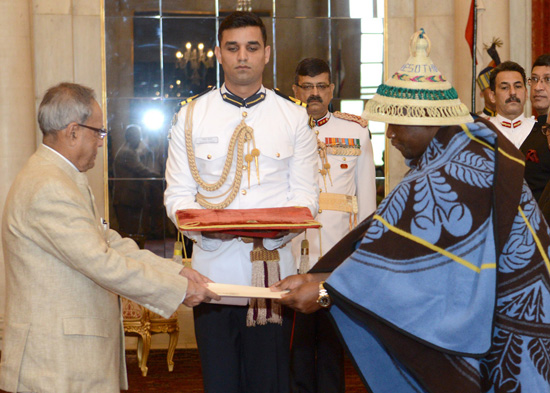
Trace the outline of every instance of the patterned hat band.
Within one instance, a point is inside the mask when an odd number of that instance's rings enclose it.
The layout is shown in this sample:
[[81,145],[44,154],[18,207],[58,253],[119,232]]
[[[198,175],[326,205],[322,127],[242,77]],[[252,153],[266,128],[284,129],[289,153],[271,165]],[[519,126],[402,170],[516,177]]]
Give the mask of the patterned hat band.
[[423,102],[414,99],[408,100],[403,100],[397,104],[394,99],[390,99],[369,100],[366,105],[365,109],[365,113],[369,113],[369,118],[374,120],[391,124],[410,125],[454,125],[473,121],[466,106],[461,103],[458,99],[454,100],[446,100],[443,104],[441,101]]
[[477,79],[476,80],[481,91],[482,91],[490,87],[490,76],[493,69],[493,67],[488,67],[483,70],[480,73]]
[[468,109],[460,100],[456,91],[452,86],[442,75],[428,56],[432,44],[422,28],[411,37],[410,50],[411,56],[405,64],[385,83],[379,86],[374,97],[367,102],[362,116],[368,120],[404,125],[448,125],[459,124],[473,121]]
[[401,87],[390,86],[383,84],[378,87],[377,92],[381,96],[405,99],[434,100],[451,100],[458,99],[458,95],[455,89],[451,87],[451,89],[447,90],[414,89]]

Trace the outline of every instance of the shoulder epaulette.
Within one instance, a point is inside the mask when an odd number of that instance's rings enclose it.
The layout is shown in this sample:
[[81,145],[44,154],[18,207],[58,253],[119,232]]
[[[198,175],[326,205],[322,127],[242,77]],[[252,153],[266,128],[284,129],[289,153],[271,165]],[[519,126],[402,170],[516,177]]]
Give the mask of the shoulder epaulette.
[[307,103],[301,101],[293,97],[287,95],[281,92],[279,89],[276,88],[272,90],[278,95],[292,102],[305,108],[306,106],[307,108]]
[[[190,97],[185,100],[181,101],[178,106],[177,109],[172,118],[171,125],[172,128],[176,125],[180,108],[186,105],[192,101],[205,94],[215,89],[215,86],[209,86],[206,90],[194,96]],[[171,139],[171,132],[170,130],[168,137],[168,139]]]
[[346,113],[343,113],[339,111],[337,111],[333,113],[334,116],[340,119],[341,119],[354,122],[360,125],[361,127],[366,128],[368,125],[368,120],[365,119],[360,116],[355,115]]
[[190,97],[185,100],[184,100],[179,103],[179,106],[182,107],[186,105],[192,101],[213,90],[214,88],[215,90],[215,86],[209,86],[206,90],[194,96]]

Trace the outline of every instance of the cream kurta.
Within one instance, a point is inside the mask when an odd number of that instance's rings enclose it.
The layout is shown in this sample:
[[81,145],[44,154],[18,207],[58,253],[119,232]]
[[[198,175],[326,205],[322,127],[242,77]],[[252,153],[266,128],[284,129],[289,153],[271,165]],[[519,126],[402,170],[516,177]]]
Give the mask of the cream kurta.
[[42,145],[18,175],[7,197],[2,225],[2,237],[6,271],[7,296],[6,300],[5,331],[0,369],[0,388],[11,392],[72,393],[76,392],[119,393],[120,389],[127,389],[123,329],[118,293],[166,317],[170,316],[178,307],[185,295],[188,280],[178,274],[182,267],[139,248],[131,239],[123,239],[114,231],[105,228],[101,223],[85,174],[79,172],[55,152]]

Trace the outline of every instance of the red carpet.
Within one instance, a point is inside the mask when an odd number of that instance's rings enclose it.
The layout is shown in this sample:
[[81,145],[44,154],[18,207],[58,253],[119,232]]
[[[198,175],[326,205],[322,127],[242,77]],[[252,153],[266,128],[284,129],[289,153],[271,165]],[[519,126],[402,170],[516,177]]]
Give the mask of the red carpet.
[[[137,364],[137,357],[134,351],[127,351],[127,363],[129,387],[128,392],[133,393],[151,392],[190,393],[203,393],[202,382],[201,369],[197,350],[181,350],[176,350],[174,357],[174,371],[170,373],[167,368],[166,361],[166,351],[151,351],[148,362],[148,376],[142,377]],[[367,393],[367,391],[349,360],[346,360],[346,366],[345,370],[346,380],[346,393]]]
[[[201,369],[197,350],[180,350],[175,351],[174,360],[174,372],[168,372],[166,361],[166,351],[161,350],[151,351],[148,361],[148,375],[143,377],[138,367],[137,358],[135,351],[127,351],[127,366],[128,372],[129,390],[121,392],[138,393],[152,392],[159,393],[203,393]],[[345,371],[346,379],[346,393],[367,393],[367,391],[353,367],[350,361],[346,359]],[[0,393],[7,393],[1,390]]]

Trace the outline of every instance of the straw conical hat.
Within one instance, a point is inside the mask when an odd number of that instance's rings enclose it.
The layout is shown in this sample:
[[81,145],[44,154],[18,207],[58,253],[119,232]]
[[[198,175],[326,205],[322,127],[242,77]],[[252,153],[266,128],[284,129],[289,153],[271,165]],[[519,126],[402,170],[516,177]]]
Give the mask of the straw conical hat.
[[388,81],[378,87],[376,95],[367,102],[362,116],[369,120],[402,125],[451,125],[465,123],[473,121],[466,106],[459,100],[457,92],[452,86],[442,75],[429,57],[431,42],[422,28],[411,37],[410,46],[411,57]]

